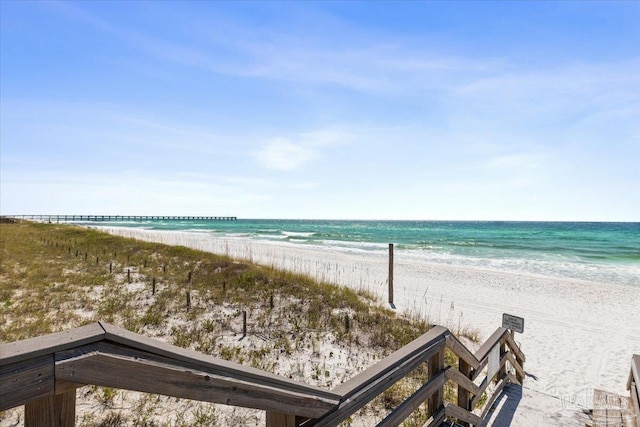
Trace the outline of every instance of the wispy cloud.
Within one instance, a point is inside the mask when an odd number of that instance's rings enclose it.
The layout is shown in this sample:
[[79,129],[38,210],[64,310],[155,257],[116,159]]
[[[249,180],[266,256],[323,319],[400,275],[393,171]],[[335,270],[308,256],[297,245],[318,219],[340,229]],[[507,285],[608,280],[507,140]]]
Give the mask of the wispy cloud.
[[288,171],[298,169],[303,166],[315,157],[317,153],[309,147],[299,144],[294,143],[284,138],[277,138],[266,143],[255,155],[258,162],[267,168],[275,170]]

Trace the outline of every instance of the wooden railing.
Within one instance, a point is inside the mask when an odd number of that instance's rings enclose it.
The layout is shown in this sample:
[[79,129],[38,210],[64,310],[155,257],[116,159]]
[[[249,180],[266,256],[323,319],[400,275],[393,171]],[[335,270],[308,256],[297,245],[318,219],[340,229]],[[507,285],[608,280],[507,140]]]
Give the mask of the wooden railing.
[[[311,386],[259,370],[170,345],[100,322],[72,330],[26,340],[0,345],[0,411],[25,404],[25,426],[74,426],[76,388],[90,384],[265,410],[267,426],[334,426],[343,421],[423,363],[428,363],[429,377],[423,385],[380,422],[377,426],[397,426],[426,401],[430,418],[424,426],[437,426],[446,418],[464,425],[483,425],[487,412],[507,382],[522,383],[524,356],[508,330],[499,327],[474,355],[446,328],[436,326],[412,342],[331,391]],[[458,385],[457,402],[443,402],[444,385],[449,379]],[[483,394],[494,379],[497,385],[482,407],[474,411]],[[445,352],[447,348],[457,356],[457,366],[445,366]]]
[[640,426],[640,355],[633,355],[631,363],[631,367],[629,377],[627,384],[627,388],[630,393],[630,401],[631,411],[634,412],[636,425]]

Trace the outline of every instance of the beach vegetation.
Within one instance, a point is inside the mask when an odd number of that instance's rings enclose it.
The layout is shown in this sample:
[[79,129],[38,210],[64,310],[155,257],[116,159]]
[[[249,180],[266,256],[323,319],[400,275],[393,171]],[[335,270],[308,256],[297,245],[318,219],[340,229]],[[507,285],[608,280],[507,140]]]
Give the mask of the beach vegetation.
[[[170,246],[113,236],[96,230],[66,225],[20,222],[0,224],[0,338],[6,343],[102,321],[182,347],[261,369],[314,385],[333,388],[430,329],[429,321],[418,316],[404,316],[385,308],[372,293],[320,282],[306,276],[178,246]],[[179,425],[181,419],[188,419],[190,425],[243,424],[260,416],[253,412],[183,400],[94,386],[85,388],[77,396],[86,403],[87,413],[78,413],[78,424],[84,426],[135,425]],[[394,407],[419,387],[429,376],[425,365],[392,387],[365,409],[370,415]],[[419,410],[405,425],[422,425],[418,421],[426,419],[426,410]],[[0,414],[0,420],[21,418],[16,409]],[[458,363],[452,353],[446,352],[447,363]],[[477,331],[465,330],[471,339],[478,340]],[[247,314],[246,337],[242,315],[245,310]],[[167,416],[167,407],[178,408]]]

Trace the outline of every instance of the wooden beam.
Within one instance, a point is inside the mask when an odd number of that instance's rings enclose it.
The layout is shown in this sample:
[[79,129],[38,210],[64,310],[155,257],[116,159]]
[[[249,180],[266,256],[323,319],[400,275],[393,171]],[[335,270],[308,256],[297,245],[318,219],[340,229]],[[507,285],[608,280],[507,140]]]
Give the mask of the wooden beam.
[[640,404],[638,394],[638,390],[635,381],[629,385],[630,393],[630,407],[635,417],[636,426],[640,426]]
[[[468,378],[471,370],[469,365],[463,360],[459,358],[459,370],[458,375],[452,373],[451,377],[455,377],[454,380],[458,385],[457,390],[457,405],[463,409],[468,411],[472,411],[469,390],[471,387],[475,392],[479,391],[477,386]],[[464,427],[468,427],[469,423],[462,421],[461,424]],[[451,368],[450,371],[454,371]]]
[[297,427],[295,415],[282,413],[271,411],[266,411],[266,427]]
[[[482,394],[487,388],[491,382],[490,378],[485,377],[480,386],[479,385],[479,390],[478,394],[474,396],[471,403],[472,407],[475,407],[481,397]],[[500,361],[500,371],[505,366],[507,359],[506,354]],[[506,375],[502,377],[496,375],[496,379],[500,380],[506,377]]]
[[523,367],[518,363],[515,356],[511,352],[507,352],[506,355],[507,359],[514,369],[515,369],[516,373],[516,377],[518,384],[522,385],[522,379],[523,379],[525,375]]
[[522,352],[517,343],[516,343],[512,334],[507,334],[506,339],[511,351],[512,351],[518,360],[523,364],[526,360],[524,353]]
[[640,383],[640,355],[636,354],[632,356],[631,365],[630,375],[629,380],[629,385],[631,381],[631,377],[633,377],[636,384],[636,385]]
[[51,395],[29,403],[25,404],[25,427],[73,427],[75,424],[75,407],[76,395],[75,390],[58,395]]
[[430,417],[423,426],[424,427],[440,427],[445,418],[445,410],[444,405],[438,412]]
[[54,392],[54,359],[53,355],[45,355],[16,363],[0,366],[0,412],[35,400],[39,400],[48,396],[53,396]]
[[483,419],[476,415],[452,403],[448,402],[444,404],[445,408],[445,415],[448,417],[452,417],[470,424],[477,425],[481,423]]
[[[427,360],[435,354],[440,352],[444,352],[444,340],[436,340],[431,346],[416,354],[405,359],[395,366],[390,370],[385,369],[382,373],[374,377],[373,379],[368,376],[364,377],[360,387],[355,389],[350,385],[349,390],[349,394],[344,394],[339,406],[334,410],[330,412],[318,419],[303,424],[305,427],[310,426],[322,427],[335,426],[349,417],[394,384]],[[374,364],[374,367],[367,369],[364,373],[376,367]],[[386,365],[383,360],[377,363]],[[395,353],[389,356],[392,357]]]
[[105,341],[128,347],[135,350],[147,353],[147,357],[151,355],[160,356],[178,362],[187,363],[195,369],[212,372],[222,376],[274,388],[316,396],[323,399],[338,401],[342,396],[338,393],[292,380],[281,376],[207,355],[161,342],[105,323],[99,322],[106,332]]
[[508,330],[501,327],[496,329],[496,330],[482,346],[476,351],[475,355],[476,359],[482,362],[488,355],[495,345],[498,345],[505,335],[508,335]]
[[374,381],[379,378],[387,372],[394,369],[416,355],[424,352],[428,349],[434,349],[438,348],[445,343],[445,334],[448,330],[440,326],[433,326],[429,331],[364,371],[342,384],[335,388],[334,392],[344,396],[347,396],[362,388],[369,383]]
[[[453,381],[457,384],[461,386],[468,392],[474,395],[479,394],[479,387],[459,370],[453,367],[449,367],[446,371],[447,379]],[[467,366],[466,370],[469,370],[469,367]],[[463,363],[465,361],[460,361]]]
[[2,366],[63,350],[102,340],[105,335],[105,330],[97,323],[65,331],[28,339],[7,343],[0,344],[0,366]]
[[63,380],[171,396],[196,400],[300,415],[310,417],[319,417],[338,405],[338,400],[330,400],[242,381],[208,372],[197,371],[179,366],[126,356],[95,353],[66,359],[56,362],[55,374],[58,379]]
[[389,257],[388,280],[388,300],[389,304],[394,304],[394,291],[393,286],[394,272],[393,267],[394,269],[394,246],[391,242],[389,245]]
[[[429,359],[429,378],[435,378],[444,368],[444,348],[440,351],[439,351]],[[428,400],[428,415],[431,416],[435,414],[440,408],[443,404],[443,389],[441,388],[433,394]]]
[[475,369],[479,366],[480,362],[475,356],[474,354],[469,351],[465,345],[460,342],[458,338],[454,335],[450,333],[446,338],[447,347],[457,356],[462,360],[467,363],[470,367]]
[[[381,422],[377,424],[377,427],[386,427],[397,426],[409,416],[426,400],[430,398],[433,394],[441,392],[446,380],[445,371],[441,371],[433,377],[396,408],[386,417]],[[438,412],[435,410],[434,414]]]

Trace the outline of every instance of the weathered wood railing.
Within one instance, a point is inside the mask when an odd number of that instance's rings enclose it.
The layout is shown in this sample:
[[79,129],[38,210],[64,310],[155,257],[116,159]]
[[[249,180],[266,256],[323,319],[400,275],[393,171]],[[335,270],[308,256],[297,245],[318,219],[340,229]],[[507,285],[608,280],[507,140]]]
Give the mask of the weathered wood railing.
[[[425,426],[439,425],[445,418],[457,420],[461,424],[482,425],[487,411],[508,381],[522,384],[524,356],[508,330],[500,327],[474,355],[448,330],[437,325],[420,337],[331,391],[311,386],[259,370],[170,345],[101,322],[72,330],[26,340],[0,345],[0,411],[25,404],[25,426],[71,426],[75,422],[75,388],[90,384],[265,410],[267,426],[334,426],[343,421],[423,363],[428,363],[429,378],[416,392],[391,412],[378,426],[397,426],[426,401],[430,417]],[[457,402],[443,402],[444,384],[449,379],[458,385]],[[473,411],[484,392],[495,378],[497,385],[483,408]],[[458,366],[445,366],[445,351],[448,347],[458,358]],[[507,370],[508,363],[516,375]],[[488,364],[488,373],[481,377]]]
[[633,355],[631,363],[631,367],[629,377],[627,384],[627,388],[630,393],[630,403],[631,409],[635,416],[636,425],[640,426],[640,355]]

